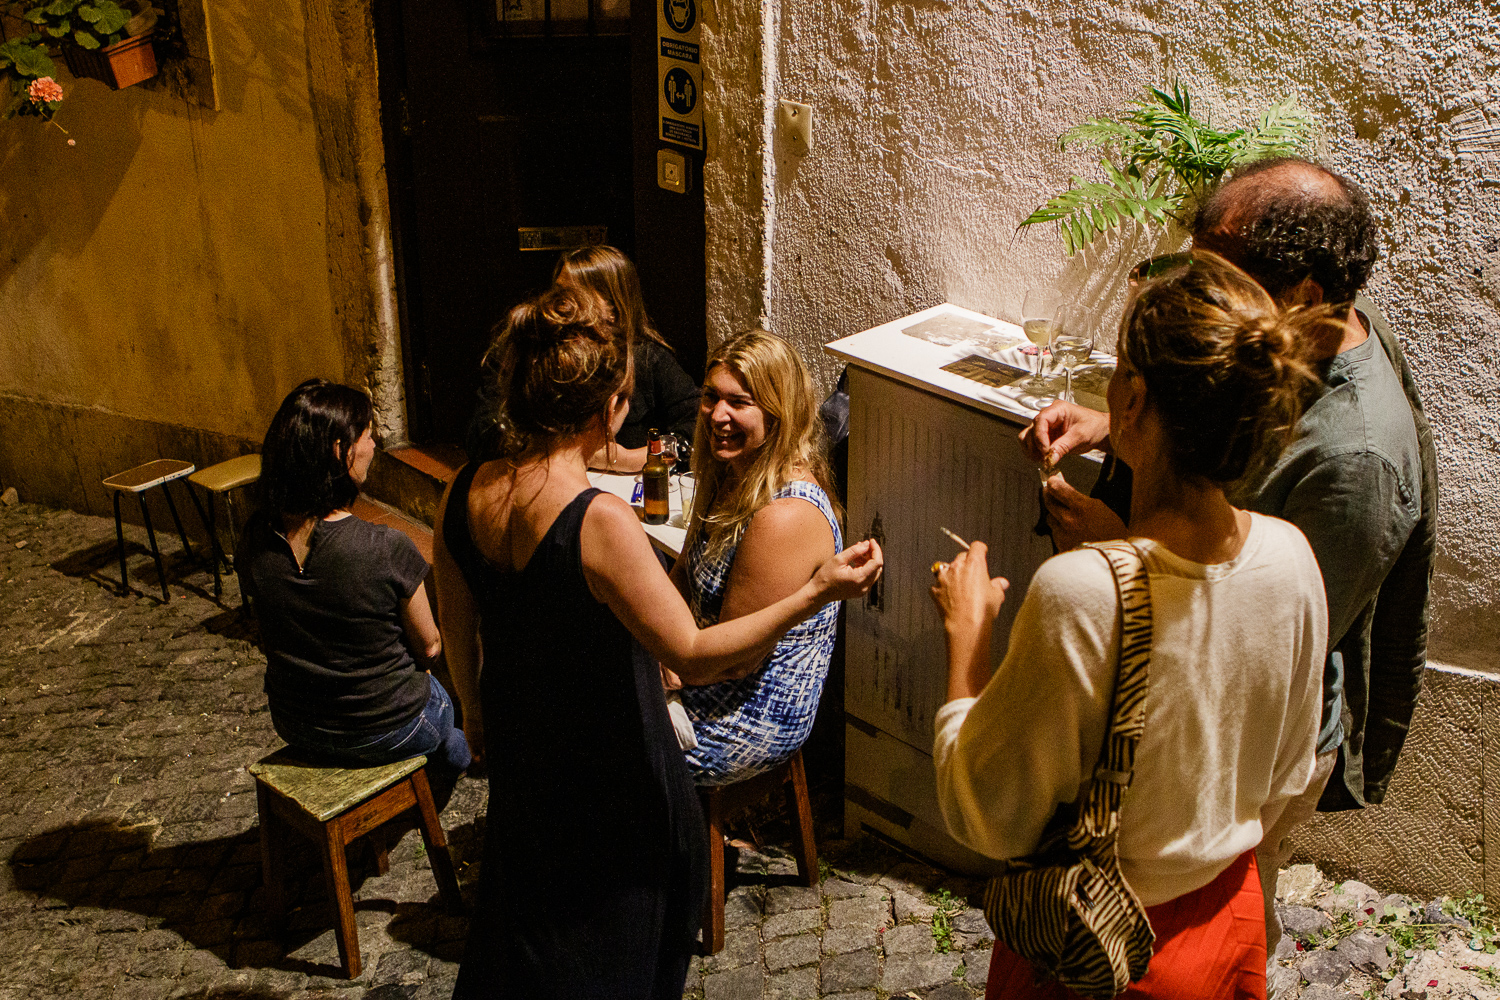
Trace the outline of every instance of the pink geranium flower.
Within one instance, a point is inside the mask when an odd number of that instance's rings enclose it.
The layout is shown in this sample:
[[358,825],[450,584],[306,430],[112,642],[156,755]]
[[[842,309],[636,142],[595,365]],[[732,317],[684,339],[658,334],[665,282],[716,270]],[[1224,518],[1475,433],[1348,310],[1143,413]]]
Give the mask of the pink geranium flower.
[[64,94],[60,85],[51,77],[40,77],[33,81],[27,88],[27,93],[31,100],[37,104],[58,102],[63,100]]

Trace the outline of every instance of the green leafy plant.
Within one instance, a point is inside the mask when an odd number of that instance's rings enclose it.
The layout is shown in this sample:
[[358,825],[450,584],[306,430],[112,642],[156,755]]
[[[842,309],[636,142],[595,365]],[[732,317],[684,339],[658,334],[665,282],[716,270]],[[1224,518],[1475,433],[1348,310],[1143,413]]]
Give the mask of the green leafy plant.
[[952,896],[948,889],[941,889],[928,895],[928,902],[936,907],[931,923],[935,952],[942,954],[954,950],[953,933],[953,920],[966,908],[963,900]]
[[1020,227],[1056,222],[1067,254],[1071,256],[1100,235],[1131,220],[1144,227],[1152,225],[1165,228],[1171,220],[1187,225],[1189,212],[1217,188],[1227,173],[1254,160],[1296,153],[1308,144],[1315,124],[1310,114],[1291,97],[1266,108],[1255,125],[1223,131],[1192,115],[1192,96],[1177,82],[1169,90],[1148,87],[1145,97],[1131,101],[1129,106],[1104,117],[1093,118],[1067,131],[1059,140],[1063,148],[1079,143],[1102,150],[1103,181],[1086,181],[1073,175],[1070,189],[1050,199],[1020,223]]
[[112,0],[15,0],[0,4],[0,9],[32,27],[28,34],[0,43],[0,76],[9,81],[11,98],[0,114],[0,119],[31,115],[50,121],[64,97],[60,86],[55,80],[56,68],[48,50],[52,45],[71,44],[93,51],[152,30],[164,12],[147,0],[129,0],[123,3]]

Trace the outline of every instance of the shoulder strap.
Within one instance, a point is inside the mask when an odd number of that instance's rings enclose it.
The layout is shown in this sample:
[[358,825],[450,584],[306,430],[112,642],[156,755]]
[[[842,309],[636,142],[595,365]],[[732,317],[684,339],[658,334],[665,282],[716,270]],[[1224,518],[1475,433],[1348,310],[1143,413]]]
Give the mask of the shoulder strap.
[[480,461],[469,463],[459,471],[450,490],[444,520],[441,526],[444,544],[465,576],[473,580],[475,571],[482,561],[472,537],[469,525],[467,500]]
[[1145,707],[1149,686],[1149,668],[1152,638],[1152,612],[1149,578],[1141,553],[1128,541],[1088,544],[1104,556],[1114,575],[1122,609],[1122,625],[1118,668],[1109,723],[1089,791],[1068,838],[1070,845],[1080,849],[1087,842],[1114,835],[1122,796],[1131,783],[1136,749],[1144,728]]

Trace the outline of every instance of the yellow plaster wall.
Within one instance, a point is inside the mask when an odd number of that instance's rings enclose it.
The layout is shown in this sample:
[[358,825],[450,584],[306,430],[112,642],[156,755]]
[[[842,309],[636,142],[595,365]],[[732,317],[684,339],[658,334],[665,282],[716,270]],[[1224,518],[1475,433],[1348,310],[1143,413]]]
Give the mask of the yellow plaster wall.
[[75,141],[31,118],[0,123],[0,407],[13,411],[89,408],[95,417],[118,416],[123,428],[144,421],[258,442],[279,400],[293,385],[312,374],[340,378],[347,369],[329,279],[325,186],[310,101],[302,5],[294,0],[216,0],[210,13],[222,110],[212,112],[138,87],[115,93],[97,81],[73,81],[59,60],[59,79],[68,93],[56,119]]

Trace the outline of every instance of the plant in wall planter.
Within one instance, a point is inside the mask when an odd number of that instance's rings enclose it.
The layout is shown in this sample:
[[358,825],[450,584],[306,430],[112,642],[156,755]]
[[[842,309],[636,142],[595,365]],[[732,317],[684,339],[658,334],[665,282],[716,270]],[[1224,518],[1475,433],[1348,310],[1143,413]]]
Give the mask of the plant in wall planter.
[[1088,121],[1065,132],[1059,141],[1064,148],[1077,142],[1102,149],[1103,181],[1085,181],[1074,175],[1070,189],[1050,199],[1020,223],[1020,227],[1056,222],[1066,254],[1071,255],[1131,219],[1142,227],[1189,227],[1193,212],[1235,168],[1263,158],[1295,154],[1308,145],[1315,125],[1310,114],[1291,97],[1264,110],[1255,124],[1222,132],[1192,115],[1192,96],[1176,82],[1169,91],[1149,87],[1144,98],[1133,100],[1128,107]]
[[[7,13],[34,27],[33,32],[0,45],[0,68],[11,80],[12,100],[0,117],[33,114],[50,120],[63,96],[52,77],[56,70],[48,47],[58,45],[73,76],[97,79],[117,90],[156,76],[157,66],[151,38],[163,11],[145,0],[24,0],[7,5]],[[42,79],[52,81],[51,87],[37,87]],[[56,99],[38,100],[38,90],[42,96]]]

